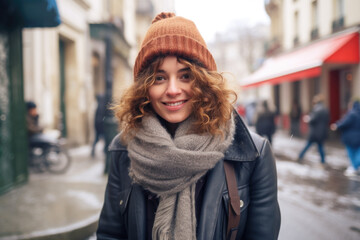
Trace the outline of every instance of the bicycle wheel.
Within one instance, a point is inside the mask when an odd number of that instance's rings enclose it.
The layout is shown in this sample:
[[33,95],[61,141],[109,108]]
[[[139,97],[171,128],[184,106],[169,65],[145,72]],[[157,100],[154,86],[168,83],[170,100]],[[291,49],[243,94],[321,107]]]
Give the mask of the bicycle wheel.
[[48,147],[45,158],[46,160],[46,166],[48,171],[54,173],[65,173],[68,169],[70,165],[71,161],[71,159],[67,151],[57,146],[53,146],[49,148]]
[[31,149],[30,147],[29,160],[29,167],[31,172],[38,173],[42,173],[48,170],[47,169],[45,162],[46,162],[44,155],[44,151],[43,148],[39,147],[32,147]]

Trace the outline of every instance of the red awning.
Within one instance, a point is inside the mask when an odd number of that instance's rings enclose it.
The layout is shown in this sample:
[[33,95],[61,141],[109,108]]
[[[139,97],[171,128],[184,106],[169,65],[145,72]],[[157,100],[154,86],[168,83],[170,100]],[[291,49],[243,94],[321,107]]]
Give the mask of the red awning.
[[354,64],[359,63],[359,32],[353,32],[318,41],[307,46],[297,49],[293,51],[269,58],[264,63],[258,70],[248,77],[242,80],[239,84],[243,87],[250,87],[260,85],[265,83],[276,84],[287,81],[293,81],[305,78],[309,78],[319,76],[321,73],[321,68],[324,63],[345,64]]

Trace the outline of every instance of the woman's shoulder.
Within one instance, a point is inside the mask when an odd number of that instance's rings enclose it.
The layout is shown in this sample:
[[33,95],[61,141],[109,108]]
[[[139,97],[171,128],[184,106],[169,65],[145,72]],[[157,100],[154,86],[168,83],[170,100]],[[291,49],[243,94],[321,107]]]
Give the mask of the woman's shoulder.
[[110,151],[127,151],[126,145],[122,142],[122,140],[121,133],[118,133],[112,140],[112,141],[109,146],[108,149]]
[[266,141],[265,141],[266,139],[258,134],[254,132],[250,131],[250,135],[253,142],[257,151],[260,153]]

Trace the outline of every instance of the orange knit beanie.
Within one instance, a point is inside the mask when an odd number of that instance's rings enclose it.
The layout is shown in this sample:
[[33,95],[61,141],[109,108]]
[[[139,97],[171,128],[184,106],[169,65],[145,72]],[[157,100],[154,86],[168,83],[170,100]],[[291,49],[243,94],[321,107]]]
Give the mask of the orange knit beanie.
[[209,70],[214,72],[216,69],[216,64],[211,54],[207,48],[206,44],[195,25],[192,21],[175,15],[174,13],[166,13],[162,12],[155,17],[146,34],[135,62],[134,71],[134,78],[145,68],[146,68],[155,57],[160,56],[174,55],[188,59],[193,60]]

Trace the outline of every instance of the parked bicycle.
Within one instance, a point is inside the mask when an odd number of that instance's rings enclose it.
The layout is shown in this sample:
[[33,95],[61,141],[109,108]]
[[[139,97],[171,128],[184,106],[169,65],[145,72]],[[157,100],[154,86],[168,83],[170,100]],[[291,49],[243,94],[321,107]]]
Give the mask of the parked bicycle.
[[30,152],[29,161],[29,168],[35,172],[43,172],[47,171],[53,173],[65,173],[69,168],[71,163],[71,159],[65,146],[66,140],[62,138],[55,137],[52,135],[44,133],[46,134],[38,134],[31,137],[30,141],[30,145],[29,154]]

